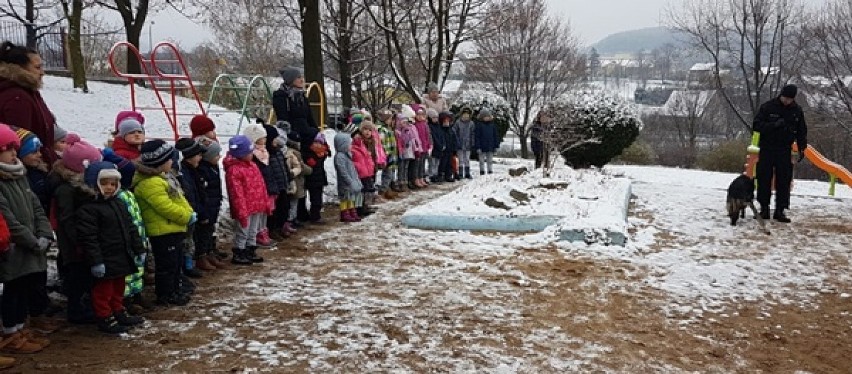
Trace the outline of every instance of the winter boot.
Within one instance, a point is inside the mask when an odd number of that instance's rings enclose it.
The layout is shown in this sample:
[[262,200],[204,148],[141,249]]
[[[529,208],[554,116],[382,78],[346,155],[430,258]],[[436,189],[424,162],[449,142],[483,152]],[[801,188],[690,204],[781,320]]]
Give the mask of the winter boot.
[[37,317],[30,317],[29,320],[28,327],[33,330],[46,334],[51,334],[55,332],[60,329],[62,325],[59,321],[52,318],[43,316]]
[[207,257],[208,262],[212,265],[218,269],[225,269],[228,267],[224,261],[220,260],[217,256],[213,254],[209,254]]
[[281,231],[290,235],[294,234],[298,232],[297,230],[291,222],[288,221],[284,223],[284,224]]
[[247,259],[253,263],[260,263],[265,262],[263,258],[257,255],[257,252],[258,246],[250,246],[246,248],[246,259]]
[[791,223],[791,220],[784,213],[784,209],[776,209],[776,210],[773,216],[773,219],[781,223]]
[[109,315],[111,316],[99,320],[97,326],[100,331],[110,334],[119,334],[128,332],[130,328],[127,326],[121,325],[117,320],[114,315]]
[[246,249],[234,248],[232,258],[230,263],[237,265],[251,265],[254,263],[248,259],[247,259],[245,255]]
[[472,179],[470,168],[471,167],[466,167],[464,168],[465,178],[468,179]]
[[192,267],[194,268],[184,269],[183,274],[190,278],[197,279],[198,279],[203,277],[203,273],[196,268]]
[[230,257],[229,256],[226,252],[222,251],[221,252],[218,248],[214,248],[212,252],[217,258],[223,261],[228,259]]
[[358,214],[355,208],[351,208],[353,209],[349,209],[350,218],[354,221],[352,222],[358,222],[362,221],[362,219]]
[[217,269],[217,267],[216,267],[210,263],[208,257],[206,256],[201,256],[196,262],[196,268],[205,271],[213,271]]
[[0,356],[0,370],[4,370],[13,367],[15,364],[15,359],[11,357]]
[[268,234],[268,230],[265,228],[259,232],[258,233],[256,237],[256,242],[260,248],[271,248],[273,245],[272,241]]
[[289,233],[286,233],[280,229],[276,229],[272,230],[269,230],[269,235],[270,239],[276,242],[280,242],[289,237]]
[[48,347],[52,343],[45,336],[38,333],[30,329],[25,328],[18,331],[30,342],[36,344],[44,348]]
[[2,352],[14,354],[31,354],[39,352],[45,348],[27,339],[21,331],[19,331],[8,335],[3,335],[2,340],[0,344]]
[[485,170],[480,169],[480,174],[481,176],[486,174]]
[[767,220],[770,218],[770,212],[768,208],[761,206],[760,213],[759,213],[762,219]]
[[130,315],[126,310],[122,310],[122,311],[114,313],[115,320],[121,325],[131,327],[140,325],[144,323],[145,321],[143,317]]

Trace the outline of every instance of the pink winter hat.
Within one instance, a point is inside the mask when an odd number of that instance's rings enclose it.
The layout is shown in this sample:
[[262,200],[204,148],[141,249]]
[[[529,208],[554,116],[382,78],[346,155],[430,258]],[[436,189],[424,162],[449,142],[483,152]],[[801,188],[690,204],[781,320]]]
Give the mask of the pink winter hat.
[[145,118],[141,113],[134,111],[122,111],[117,114],[115,121],[115,131],[118,132],[120,123],[124,120],[129,118],[137,121],[140,125],[144,126],[145,122]]
[[70,139],[70,137],[66,139],[68,145],[62,156],[62,162],[65,167],[70,170],[79,173],[83,173],[87,165],[97,162],[102,160],[101,152],[95,147],[83,140],[78,140],[80,138]]

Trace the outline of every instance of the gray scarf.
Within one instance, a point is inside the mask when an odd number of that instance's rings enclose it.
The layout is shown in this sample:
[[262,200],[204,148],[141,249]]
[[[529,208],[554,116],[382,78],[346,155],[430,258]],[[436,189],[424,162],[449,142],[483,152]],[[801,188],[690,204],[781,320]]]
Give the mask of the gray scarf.
[[15,177],[20,177],[26,175],[26,168],[20,160],[16,158],[14,164],[0,163],[0,171],[7,173]]

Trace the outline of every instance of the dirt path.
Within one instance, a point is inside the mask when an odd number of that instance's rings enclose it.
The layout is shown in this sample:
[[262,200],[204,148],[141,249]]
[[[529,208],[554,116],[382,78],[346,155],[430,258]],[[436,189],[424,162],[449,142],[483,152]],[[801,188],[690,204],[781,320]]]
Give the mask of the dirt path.
[[[554,247],[528,248],[518,236],[437,233],[401,228],[398,219],[407,206],[441,195],[451,187],[446,185],[382,207],[382,212],[359,224],[335,224],[306,230],[277,250],[261,253],[268,260],[260,266],[220,271],[199,281],[199,290],[191,306],[151,312],[145,327],[121,338],[104,337],[91,327],[69,327],[51,336],[53,343],[43,354],[21,358],[20,372],[218,372],[222,371],[315,372],[542,372],[614,371],[619,372],[793,372],[797,370],[831,373],[848,372],[852,324],[852,299],[835,295],[818,296],[812,308],[744,302],[724,316],[705,312],[698,320],[692,313],[672,314],[669,296],[648,282],[649,269],[632,262],[589,258]],[[685,240],[670,234],[660,241],[670,248]],[[636,214],[649,214],[639,205]],[[644,224],[654,225],[649,216]]]

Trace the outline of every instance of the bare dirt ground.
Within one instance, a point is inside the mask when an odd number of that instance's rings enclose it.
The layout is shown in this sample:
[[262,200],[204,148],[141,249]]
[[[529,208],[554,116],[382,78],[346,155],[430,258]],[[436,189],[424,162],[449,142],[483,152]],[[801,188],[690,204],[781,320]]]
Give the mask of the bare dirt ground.
[[[89,373],[116,372],[513,372],[675,372],[852,373],[852,298],[840,293],[817,293],[808,305],[757,300],[734,302],[723,310],[703,312],[699,317],[682,309],[671,309],[671,297],[648,281],[651,270],[635,262],[570,255],[556,246],[528,248],[506,235],[431,232],[401,228],[398,219],[408,205],[435,197],[452,187],[446,185],[412,195],[404,201],[384,204],[382,211],[362,223],[345,225],[334,222],[335,209],[327,209],[329,224],[304,230],[275,250],[262,251],[267,262],[252,267],[221,270],[198,281],[199,290],[189,307],[156,310],[146,315],[146,326],[122,337],[109,337],[96,332],[93,326],[70,326],[50,336],[53,344],[41,354],[17,357],[21,363],[10,372]],[[827,224],[808,227],[811,232],[798,238],[804,242],[809,235],[831,235],[849,241],[848,226]],[[698,240],[660,230],[658,250],[686,245]],[[639,202],[631,214],[645,225],[656,225],[654,218]],[[849,262],[842,256],[825,263],[848,272]],[[834,288],[849,291],[851,285],[840,279]]]

